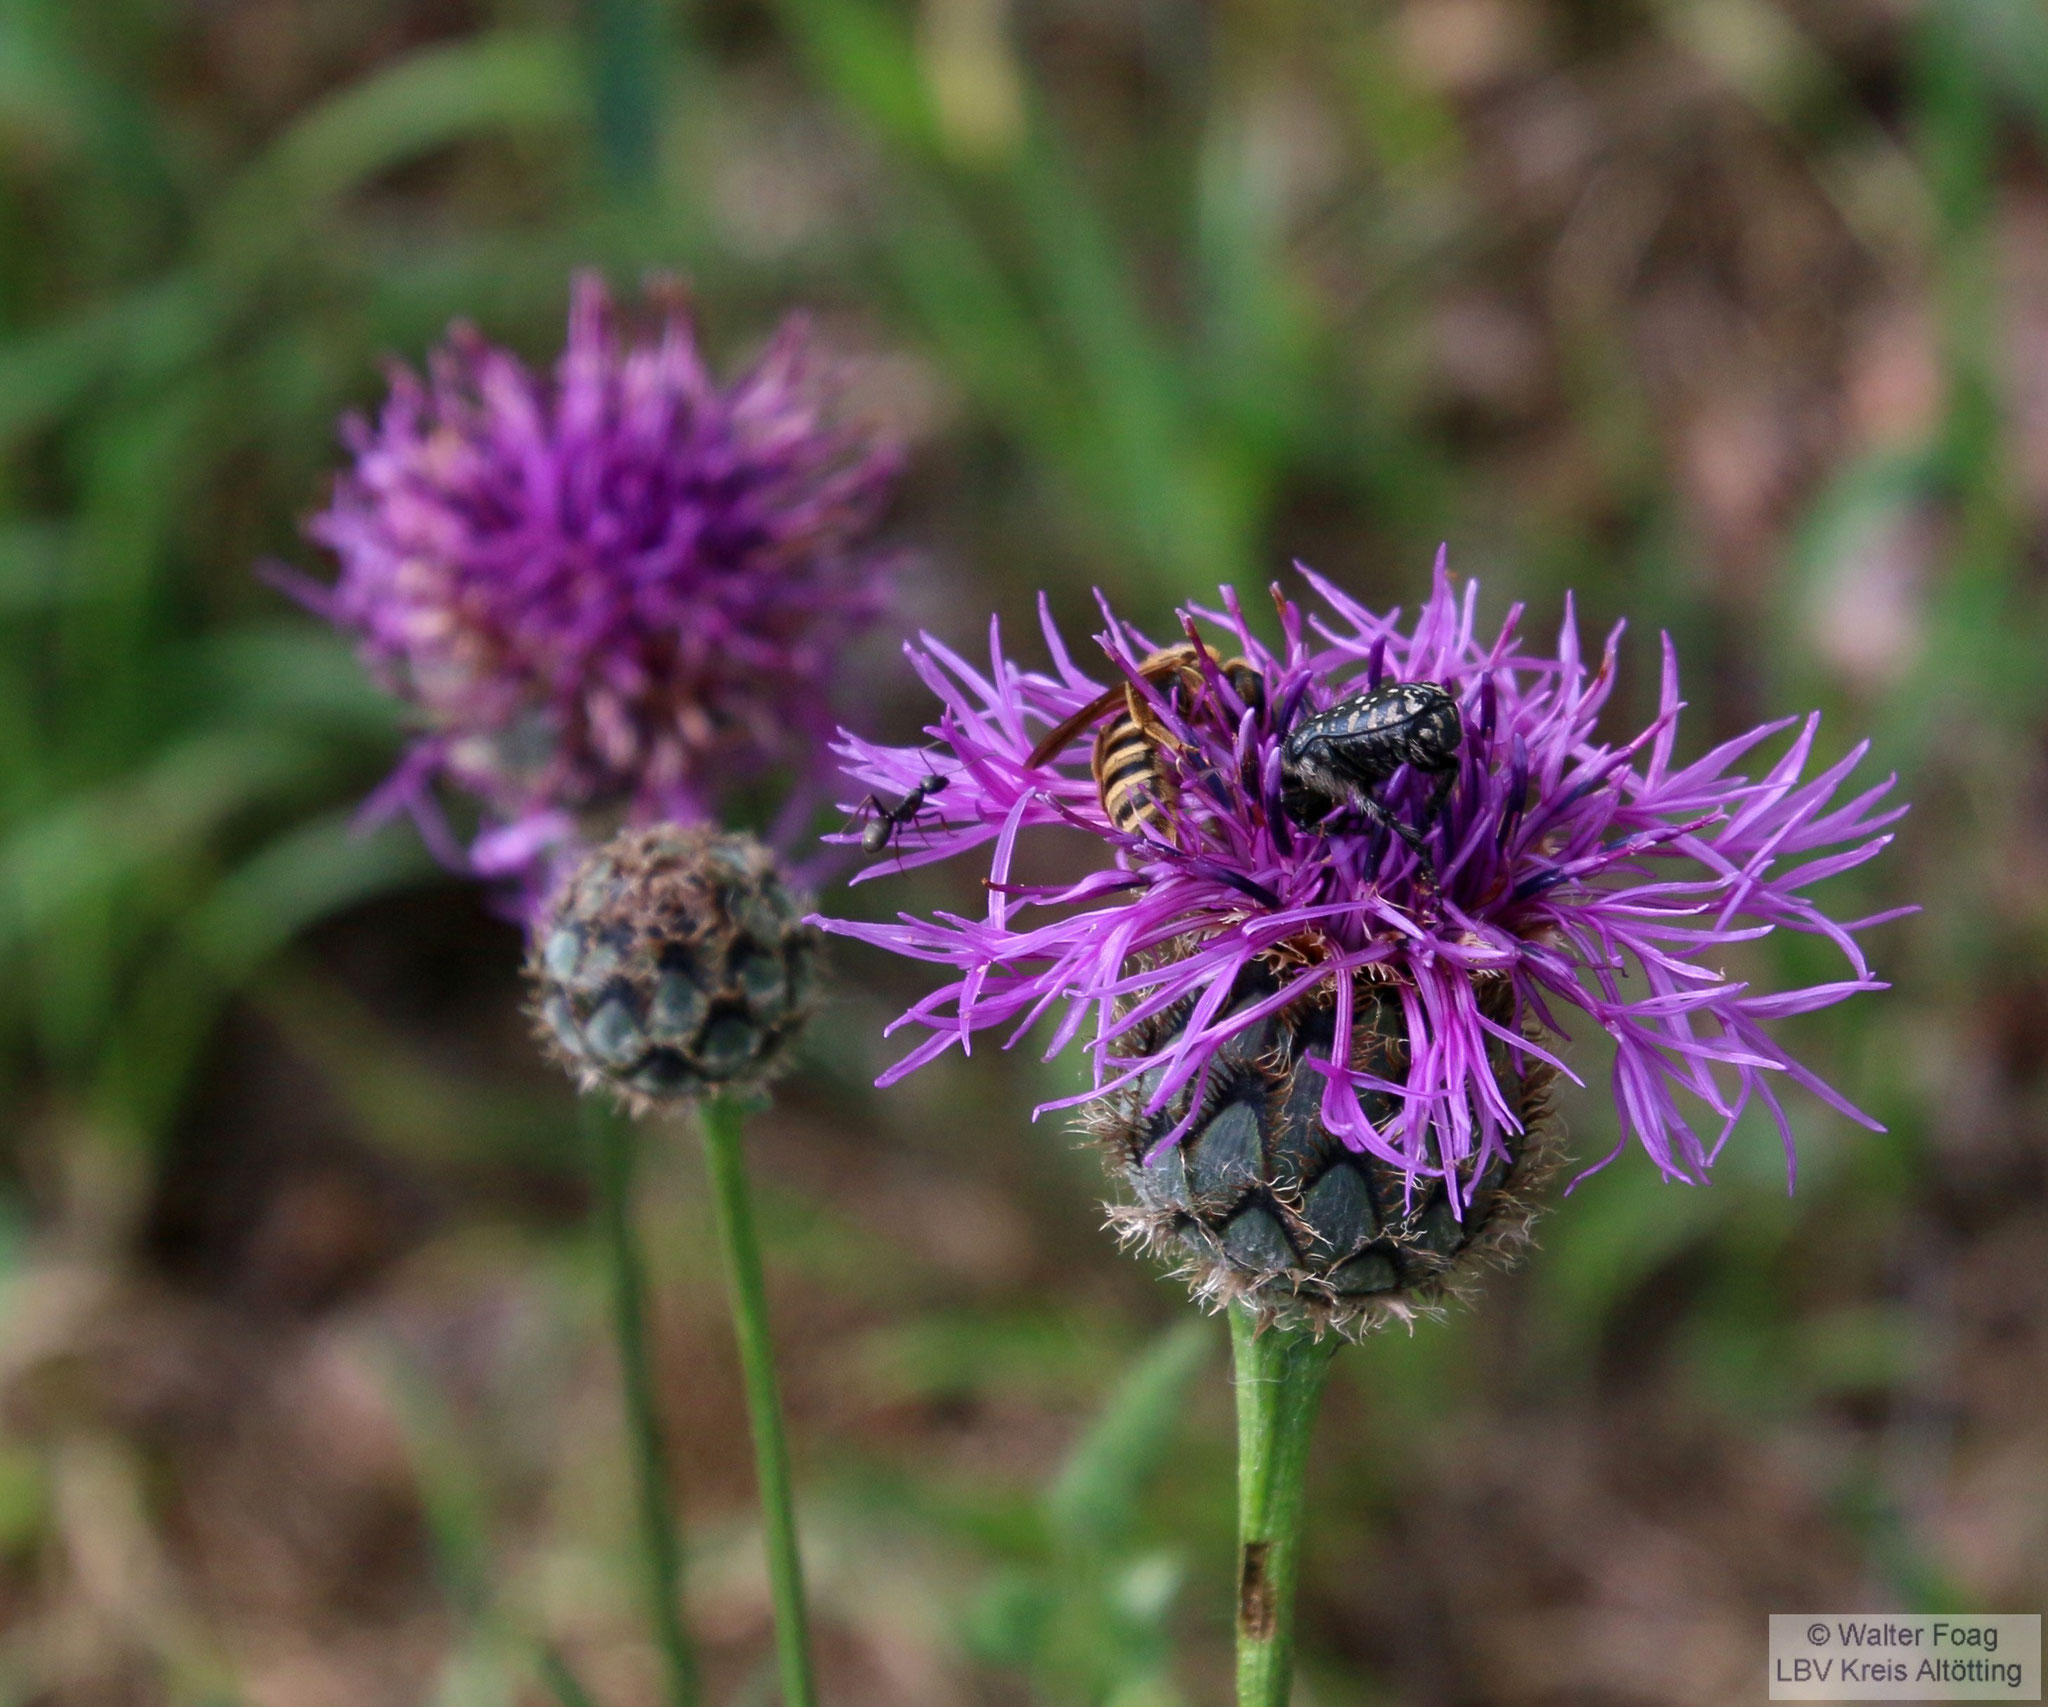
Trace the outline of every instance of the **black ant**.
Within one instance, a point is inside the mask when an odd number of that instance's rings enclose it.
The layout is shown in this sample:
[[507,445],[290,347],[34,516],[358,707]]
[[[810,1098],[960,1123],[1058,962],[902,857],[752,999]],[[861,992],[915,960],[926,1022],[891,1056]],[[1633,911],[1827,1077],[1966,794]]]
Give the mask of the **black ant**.
[[862,830],[861,846],[864,853],[871,856],[880,854],[887,848],[897,832],[911,824],[921,813],[927,800],[947,788],[948,778],[928,773],[895,807],[887,806],[874,792],[868,795],[855,807],[856,813],[872,813]]

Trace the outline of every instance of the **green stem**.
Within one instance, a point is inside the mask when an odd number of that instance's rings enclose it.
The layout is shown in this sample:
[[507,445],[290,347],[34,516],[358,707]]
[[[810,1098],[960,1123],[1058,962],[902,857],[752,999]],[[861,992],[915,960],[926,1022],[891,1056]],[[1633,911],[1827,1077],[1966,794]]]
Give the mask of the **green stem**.
[[1293,1663],[1293,1624],[1306,1467],[1311,1435],[1338,1338],[1328,1334],[1320,1343],[1305,1329],[1270,1326],[1261,1331],[1250,1312],[1236,1304],[1230,1310],[1239,1429],[1239,1587],[1237,1617],[1237,1707],[1288,1707]]
[[663,1663],[668,1707],[696,1707],[700,1693],[695,1657],[682,1623],[680,1529],[672,1508],[666,1450],[660,1421],[648,1323],[646,1276],[631,1215],[635,1136],[629,1123],[593,1097],[583,1098],[584,1123],[594,1151],[604,1237],[610,1262],[614,1330],[619,1352],[624,1403],[636,1481],[638,1529],[647,1608]]
[[780,1669],[783,1707],[814,1707],[815,1693],[788,1455],[775,1374],[763,1273],[750,1199],[742,1142],[742,1109],[734,1100],[722,1097],[704,1104],[700,1117],[751,1421]]

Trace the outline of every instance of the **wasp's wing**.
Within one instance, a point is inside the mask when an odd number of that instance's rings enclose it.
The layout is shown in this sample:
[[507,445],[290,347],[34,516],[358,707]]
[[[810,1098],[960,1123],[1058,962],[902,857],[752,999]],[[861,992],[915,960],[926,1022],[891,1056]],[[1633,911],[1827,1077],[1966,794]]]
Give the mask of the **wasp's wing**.
[[1026,763],[1034,769],[1050,762],[1073,738],[1102,717],[1128,692],[1127,685],[1120,683],[1104,692],[1064,720],[1048,733],[1033,750]]
[[[1147,722],[1147,711],[1132,684],[1127,681],[1110,688],[1055,727],[1036,745],[1027,762],[1033,768],[1047,763],[1078,734],[1108,712],[1122,698],[1134,722]],[[1151,685],[1167,680],[1194,663],[1195,648],[1185,643],[1151,653],[1136,667],[1135,676]]]

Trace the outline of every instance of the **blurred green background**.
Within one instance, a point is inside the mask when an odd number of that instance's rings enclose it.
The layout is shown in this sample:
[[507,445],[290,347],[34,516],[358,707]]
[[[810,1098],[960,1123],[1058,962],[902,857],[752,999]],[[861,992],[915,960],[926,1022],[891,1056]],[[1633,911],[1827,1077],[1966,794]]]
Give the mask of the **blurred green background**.
[[[1634,623],[1617,724],[1651,705],[1656,629],[1681,643],[1691,752],[1763,716],[1823,706],[1827,756],[1867,730],[1917,806],[1894,850],[1830,897],[1839,915],[1923,902],[1873,946],[1896,990],[1799,1025],[1806,1057],[1890,1125],[1868,1138],[1801,1097],[1798,1195],[1766,1130],[1744,1130],[1709,1191],[1664,1186],[1631,1155],[1554,1211],[1534,1259],[1472,1313],[1342,1358],[1314,1465],[1300,1703],[1620,1707],[1760,1700],[1767,1611],[2041,1608],[2048,1583],[2048,11],[2018,0],[509,0],[0,0],[0,1703],[491,1707],[544,1700],[533,1644],[553,1642],[609,1707],[656,1699],[629,1571],[629,1499],[570,1095],[526,1044],[514,933],[397,827],[353,838],[349,811],[392,762],[399,724],[339,643],[252,576],[266,556],[320,568],[296,532],[338,459],[332,424],[463,315],[540,360],[558,346],[570,268],[686,273],[720,363],[741,361],[789,305],[808,304],[860,415],[907,440],[905,618],[971,650],[994,606],[1021,639],[1037,587],[1084,633],[1094,584],[1149,618],[1226,577],[1256,588],[1299,556],[1378,603],[1414,602],[1436,546],[1547,633],[1572,587],[1590,627]],[[981,1055],[876,1094],[881,1022],[923,987],[916,969],[849,952],[808,1066],[754,1136],[830,1701],[845,1707],[1213,1707],[1227,1699],[1232,1437],[1221,1328],[1100,1234],[1098,1164],[1026,1109],[1069,1071]],[[768,1703],[768,1622],[738,1385],[689,1135],[655,1135],[647,1213],[697,1624],[719,1703]],[[887,633],[872,648],[868,728],[908,739],[919,717]],[[1565,1113],[1581,1161],[1613,1145],[1596,1050]],[[885,908],[973,896],[968,872],[882,882],[834,905]],[[1813,944],[1793,943],[1775,973],[1833,976]]]

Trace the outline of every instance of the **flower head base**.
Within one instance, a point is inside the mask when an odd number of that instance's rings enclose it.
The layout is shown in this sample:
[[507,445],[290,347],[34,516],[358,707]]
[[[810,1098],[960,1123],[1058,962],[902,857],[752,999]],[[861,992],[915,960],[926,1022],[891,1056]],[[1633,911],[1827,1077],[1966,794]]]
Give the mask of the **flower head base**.
[[425,730],[380,800],[409,806],[437,829],[426,790],[438,776],[479,797],[490,821],[469,855],[479,873],[541,879],[548,849],[595,825],[709,818],[732,787],[778,767],[804,774],[834,725],[829,690],[836,652],[878,610],[881,563],[872,540],[897,467],[895,453],[827,425],[807,378],[805,329],[789,322],[752,369],[724,388],[708,374],[681,303],[669,299],[652,338],[624,339],[600,279],[588,273],[575,280],[566,350],[549,378],[459,325],[422,378],[401,369],[375,422],[353,419],[343,429],[355,460],[307,531],[341,560],[337,584],[296,590],[358,639],[372,669],[416,707]]
[[[1506,1087],[1548,1065],[1577,1012],[1609,1034],[1619,1126],[1673,1179],[1702,1181],[1742,1113],[1757,1100],[1792,1144],[1774,1081],[1788,1077],[1851,1119],[1873,1124],[1772,1040],[1769,1022],[1878,988],[1850,925],[1830,920],[1806,891],[1878,853],[1902,807],[1882,805],[1889,782],[1837,799],[1864,747],[1808,778],[1818,719],[1769,723],[1682,765],[1675,762],[1679,698],[1676,659],[1667,641],[1658,717],[1631,740],[1611,745],[1595,732],[1614,683],[1618,629],[1596,666],[1584,658],[1569,612],[1553,657],[1521,650],[1518,606],[1491,639],[1477,631],[1476,585],[1456,594],[1442,566],[1412,627],[1373,613],[1310,573],[1322,609],[1310,618],[1275,589],[1282,640],[1262,642],[1228,588],[1218,609],[1188,608],[1173,657],[1105,609],[1108,683],[1082,672],[1046,619],[1053,674],[1020,670],[993,634],[986,672],[929,639],[911,660],[943,706],[928,732],[940,752],[842,741],[849,775],[882,794],[905,795],[928,774],[944,779],[943,811],[896,850],[905,866],[992,844],[987,915],[825,925],[958,974],[899,1020],[927,1032],[884,1083],[993,1027],[1013,1042],[1050,1015],[1054,1054],[1091,1026],[1092,1085],[1073,1102],[1123,1101],[1123,1121],[1149,1120],[1146,1161],[1158,1165],[1207,1117],[1243,1039],[1275,1017],[1326,1009],[1329,1022],[1299,1055],[1323,1129],[1352,1152],[1378,1159],[1421,1190],[1435,1181],[1456,1216],[1495,1166],[1514,1166],[1532,1115]],[[1727,975],[1722,951],[1782,928],[1825,936],[1848,962],[1840,980],[1769,993]],[[1456,709],[1455,729],[1389,764],[1389,748],[1341,745],[1398,697],[1375,692],[1396,683],[1435,684]],[[1105,868],[1062,888],[1016,881],[1012,866],[1022,831],[1057,825],[1098,837],[1113,858]],[[1103,767],[1106,726],[1153,771],[1134,800]],[[1336,784],[1301,762],[1304,742],[1325,732],[1338,742]],[[1796,727],[1785,749],[1754,778],[1734,768],[1768,739]]]
[[[1391,1322],[1408,1322],[1467,1292],[1485,1267],[1506,1265],[1527,1242],[1544,1186],[1559,1159],[1558,1129],[1548,1113],[1549,1066],[1518,1059],[1496,1039],[1486,1053],[1495,1084],[1521,1125],[1485,1165],[1470,1157],[1449,1180],[1424,1180],[1333,1135],[1321,1118],[1323,1076],[1312,1063],[1332,1055],[1335,1004],[1311,997],[1245,1027],[1218,1048],[1198,1099],[1189,1084],[1160,1110],[1150,1111],[1147,1078],[1112,1094],[1092,1109],[1085,1123],[1133,1200],[1112,1206],[1109,1221],[1129,1242],[1175,1261],[1197,1299],[1211,1306],[1238,1303],[1260,1321],[1355,1337]],[[1399,990],[1355,976],[1351,1061],[1391,1080],[1406,1064]],[[1144,1021],[1129,1048],[1156,1054],[1188,1020],[1191,1002]],[[1238,976],[1230,1007],[1258,1006],[1276,989],[1276,973],[1257,963]],[[1481,1008],[1505,1019],[1507,986],[1499,979],[1476,988]],[[1370,1090],[1361,1096],[1370,1116],[1390,1117],[1394,1099]],[[1156,1156],[1162,1135],[1177,1128],[1183,1136]]]
[[752,838],[688,826],[624,832],[585,858],[551,895],[534,932],[528,965],[539,1029],[550,1050],[586,1091],[607,1089],[636,1113],[725,1089],[756,1089],[784,1069],[790,1044],[807,1019],[817,979],[820,940],[786,885],[772,853]]

